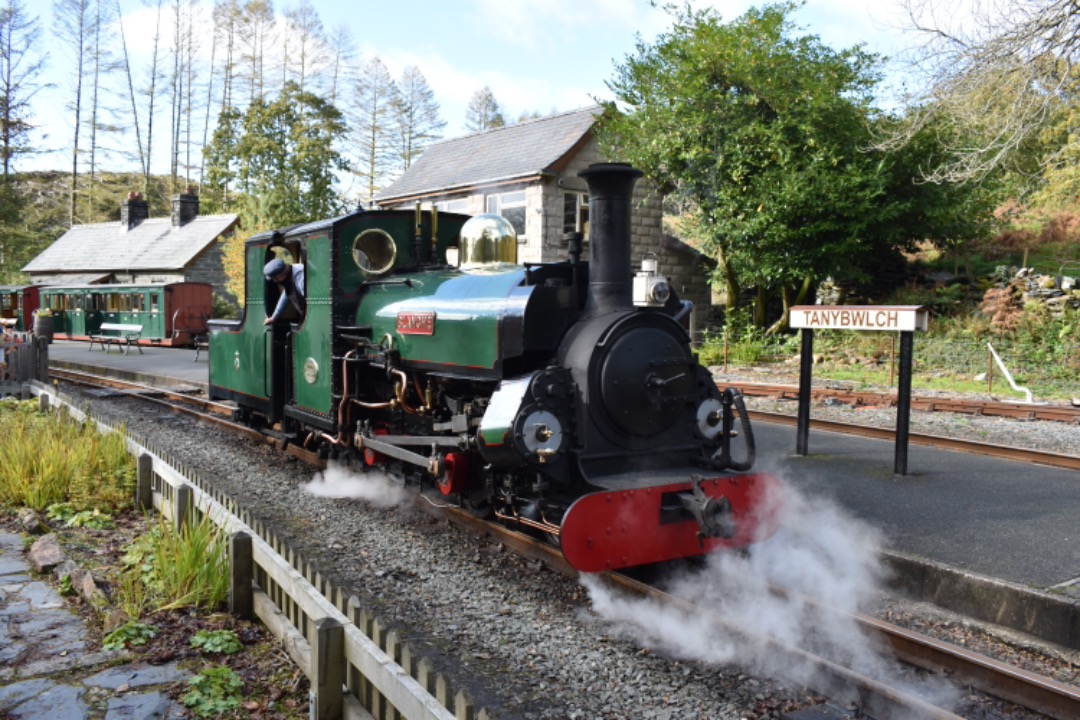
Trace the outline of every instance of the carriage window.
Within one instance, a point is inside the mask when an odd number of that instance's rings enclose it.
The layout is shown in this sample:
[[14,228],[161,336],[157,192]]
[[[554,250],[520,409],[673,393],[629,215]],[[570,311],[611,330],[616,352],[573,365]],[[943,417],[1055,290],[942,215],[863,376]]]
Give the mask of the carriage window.
[[2,302],[2,309],[7,310],[13,309],[13,301],[12,303],[13,296],[4,294],[0,299]]
[[352,251],[353,260],[362,271],[372,274],[381,274],[392,268],[396,257],[396,245],[390,235],[383,230],[375,229],[368,229],[358,235],[353,244]]
[[154,294],[150,296],[150,311],[153,313],[159,312],[159,299],[158,295]]

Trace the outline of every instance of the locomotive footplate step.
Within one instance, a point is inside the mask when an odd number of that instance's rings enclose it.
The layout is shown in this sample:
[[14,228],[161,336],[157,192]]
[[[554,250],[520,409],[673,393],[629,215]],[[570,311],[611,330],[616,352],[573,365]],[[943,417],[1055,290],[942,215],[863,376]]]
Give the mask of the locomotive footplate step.
[[[771,476],[758,474],[691,480],[678,483],[592,493],[577,500],[569,509],[563,519],[560,531],[561,548],[568,561],[580,572],[597,572],[657,562],[674,557],[697,556],[725,547],[743,547],[752,542],[766,538],[775,530],[775,514],[768,511],[770,491],[776,483]],[[705,497],[718,501],[710,505],[731,513],[723,524],[732,531],[721,536],[711,536],[685,507],[684,497],[696,495],[695,485]]]

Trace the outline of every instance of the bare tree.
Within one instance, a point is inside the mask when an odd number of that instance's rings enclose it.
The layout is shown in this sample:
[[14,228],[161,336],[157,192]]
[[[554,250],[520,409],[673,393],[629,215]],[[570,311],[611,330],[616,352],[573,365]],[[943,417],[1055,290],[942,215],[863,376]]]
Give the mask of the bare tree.
[[72,96],[68,103],[73,115],[72,166],[69,196],[69,223],[73,225],[76,219],[76,203],[80,146],[82,126],[83,81],[85,74],[87,55],[87,46],[92,33],[91,11],[92,7],[91,0],[57,0],[54,4],[54,25],[56,33],[71,61],[71,69],[67,75],[70,79]]
[[943,0],[900,0],[911,28],[918,32],[923,42],[910,52],[917,71],[925,77],[924,90],[909,99],[913,110],[898,131],[880,143],[885,148],[901,145],[929,126],[934,128],[941,141],[945,161],[926,171],[926,179],[935,182],[977,181],[1014,160],[1018,152],[1044,129],[1056,110],[1078,91],[1074,66],[1080,58],[1080,6],[1073,0],[974,0],[969,6],[970,14],[958,13],[954,3]]
[[240,45],[240,60],[243,65],[242,75],[248,82],[249,96],[247,101],[252,102],[256,99],[263,97],[266,91],[266,54],[267,44],[271,42],[275,21],[272,0],[248,0],[242,5],[236,36]]
[[485,86],[475,92],[470,101],[467,109],[465,123],[468,130],[472,132],[476,132],[505,126],[505,120],[498,102],[489,86]]
[[237,0],[218,0],[213,10],[214,26],[214,46],[222,45],[224,58],[221,64],[221,75],[222,81],[220,106],[222,111],[230,109],[233,105],[233,88],[237,70],[237,58],[238,34],[242,10]]
[[356,79],[353,65],[357,52],[355,39],[347,25],[342,24],[334,27],[328,37],[329,56],[327,64],[327,70],[329,86],[326,90],[328,100],[332,105],[336,105],[340,87],[348,87]]
[[415,66],[405,68],[398,86],[399,91],[394,104],[394,113],[398,129],[399,142],[396,153],[401,164],[401,169],[405,171],[432,141],[441,137],[441,132],[447,123],[439,116],[439,105],[435,100],[434,94],[419,68]]
[[297,85],[300,91],[318,92],[322,88],[312,87],[319,79],[329,59],[326,35],[321,19],[309,0],[301,0],[297,6],[286,11],[285,16],[285,33],[290,43],[291,51],[283,60],[286,81],[291,78]]
[[126,79],[131,108],[131,116],[136,138],[137,151],[139,157],[140,169],[144,175],[144,189],[148,182],[147,158],[143,145],[140,129],[139,115],[130,60],[123,23],[123,18],[119,0],[115,0],[115,10],[120,37],[122,52],[122,65]]
[[100,164],[111,156],[134,157],[128,150],[112,142],[125,129],[117,121],[117,116],[121,111],[114,103],[119,99],[111,89],[111,81],[117,71],[121,69],[122,63],[113,51],[111,39],[104,36],[105,30],[111,26],[114,19],[112,12],[117,5],[109,0],[92,0],[90,15],[91,28],[87,39],[89,86],[87,129],[89,136],[87,162],[90,180],[85,189],[87,218],[95,216],[95,202],[96,178]]
[[155,109],[158,92],[157,83],[162,73],[159,66],[161,37],[161,16],[166,0],[143,0],[149,5],[152,1],[155,12],[155,25],[148,83],[143,91],[147,99],[147,135],[145,161],[143,170],[144,176],[144,192],[149,196],[154,129]]
[[395,129],[393,109],[397,101],[398,89],[383,61],[376,55],[363,66],[357,80],[352,112],[355,143],[359,149],[355,170],[364,183],[364,199],[370,203],[393,168],[392,155]]
[[36,53],[41,32],[37,19],[28,17],[21,0],[3,0],[0,4],[0,155],[3,182],[7,181],[14,159],[19,155],[32,152],[28,137],[33,128],[31,102],[42,86],[38,79],[44,70],[45,56]]

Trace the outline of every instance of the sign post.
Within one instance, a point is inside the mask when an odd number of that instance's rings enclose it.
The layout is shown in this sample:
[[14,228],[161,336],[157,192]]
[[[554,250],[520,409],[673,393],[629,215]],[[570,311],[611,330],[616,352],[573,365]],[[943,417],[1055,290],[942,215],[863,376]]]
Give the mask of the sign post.
[[809,417],[813,355],[813,330],[818,329],[829,329],[900,332],[901,350],[898,385],[896,441],[894,463],[894,473],[906,476],[910,410],[911,378],[913,363],[913,333],[917,330],[925,331],[928,327],[928,312],[920,306],[814,306],[794,306],[790,312],[790,327],[802,330],[799,400],[797,423],[796,454],[808,455]]

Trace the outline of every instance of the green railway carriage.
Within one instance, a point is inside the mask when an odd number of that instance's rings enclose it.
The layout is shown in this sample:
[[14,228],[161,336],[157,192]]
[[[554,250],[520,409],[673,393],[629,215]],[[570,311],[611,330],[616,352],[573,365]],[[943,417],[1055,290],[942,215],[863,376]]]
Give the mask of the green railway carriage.
[[193,335],[199,333],[212,313],[212,287],[206,283],[179,282],[175,283],[48,286],[41,289],[40,306],[52,311],[54,332],[57,339],[84,340],[100,332],[104,323],[142,326],[140,342],[168,345],[191,345]]

